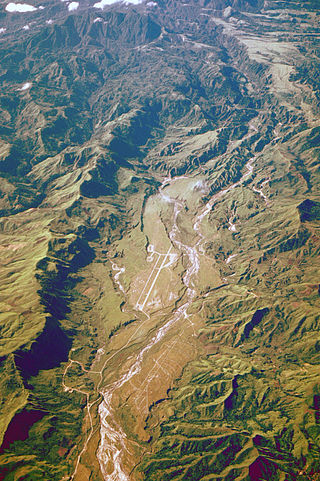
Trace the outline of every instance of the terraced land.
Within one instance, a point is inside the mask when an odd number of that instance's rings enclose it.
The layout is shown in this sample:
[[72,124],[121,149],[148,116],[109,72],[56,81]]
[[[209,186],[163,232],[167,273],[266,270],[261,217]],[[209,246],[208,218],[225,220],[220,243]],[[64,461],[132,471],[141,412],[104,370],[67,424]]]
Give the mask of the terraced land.
[[0,283],[0,480],[219,481],[320,481],[320,418],[319,259],[320,241],[319,154],[320,150],[319,9],[317,2],[226,0],[115,3],[102,9],[85,0],[77,6],[54,0],[33,3],[36,10],[14,14],[0,6]]

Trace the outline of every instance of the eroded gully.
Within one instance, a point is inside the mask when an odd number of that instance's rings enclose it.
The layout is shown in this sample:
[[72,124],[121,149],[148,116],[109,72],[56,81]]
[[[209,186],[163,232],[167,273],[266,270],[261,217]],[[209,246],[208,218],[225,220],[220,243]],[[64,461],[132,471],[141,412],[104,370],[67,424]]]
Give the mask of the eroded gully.
[[170,320],[164,324],[141,351],[137,355],[136,359],[128,371],[118,380],[100,391],[104,399],[98,408],[101,422],[100,434],[101,438],[97,455],[103,476],[106,481],[129,481],[129,477],[122,467],[122,460],[124,453],[128,450],[125,432],[116,420],[112,403],[114,393],[140,372],[144,356],[162,339],[170,328],[181,319],[188,319],[188,309],[197,295],[193,281],[200,268],[200,256],[203,252],[204,237],[201,231],[201,223],[211,210],[215,202],[250,177],[253,171],[252,163],[254,159],[251,159],[246,165],[246,171],[239,181],[224,189],[213,196],[194,219],[193,229],[198,240],[194,246],[184,244],[180,239],[180,233],[177,221],[178,217],[184,206],[180,200],[171,198],[163,192],[166,187],[177,181],[177,178],[166,178],[159,189],[159,193],[163,201],[173,204],[173,222],[169,237],[172,244],[183,255],[187,256],[189,265],[183,277],[183,282],[186,287],[185,301],[173,314]]

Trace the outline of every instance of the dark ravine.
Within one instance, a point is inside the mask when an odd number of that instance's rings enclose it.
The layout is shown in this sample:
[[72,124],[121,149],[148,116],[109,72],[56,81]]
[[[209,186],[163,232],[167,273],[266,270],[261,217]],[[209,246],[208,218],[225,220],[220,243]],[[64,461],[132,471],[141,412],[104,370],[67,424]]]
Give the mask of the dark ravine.
[[14,353],[15,364],[27,386],[30,378],[37,375],[40,370],[52,369],[59,366],[62,362],[66,362],[68,359],[68,355],[73,341],[64,333],[56,319],[52,318],[47,318],[46,323],[39,337],[35,340],[30,348],[26,346]]
[[11,421],[8,427],[1,446],[0,449],[0,454],[3,454],[6,449],[10,448],[11,444],[17,441],[25,441],[28,437],[29,431],[32,426],[38,421],[42,419],[48,413],[38,410],[30,410],[24,409],[24,410],[16,414],[14,418]]

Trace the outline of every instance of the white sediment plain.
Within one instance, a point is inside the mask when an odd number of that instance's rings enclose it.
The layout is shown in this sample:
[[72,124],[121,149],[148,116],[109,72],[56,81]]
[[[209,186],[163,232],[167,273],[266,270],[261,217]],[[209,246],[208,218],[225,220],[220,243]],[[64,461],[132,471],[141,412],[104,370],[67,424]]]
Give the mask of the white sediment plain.
[[236,254],[232,254],[234,255],[230,255],[226,260],[226,264],[229,264],[233,258],[234,258],[238,255]]
[[[129,476],[122,467],[122,458],[124,453],[128,451],[126,434],[115,418],[114,409],[112,405],[114,393],[141,371],[142,364],[144,356],[161,340],[172,326],[180,320],[189,318],[188,310],[196,296],[193,280],[200,270],[200,262],[201,248],[204,238],[201,232],[201,224],[204,218],[208,215],[216,201],[225,194],[245,181],[253,173],[252,158],[246,165],[246,171],[240,180],[227,188],[214,195],[194,219],[193,228],[198,239],[194,246],[185,244],[180,240],[181,236],[177,221],[178,217],[184,206],[183,202],[178,199],[174,199],[163,193],[164,188],[168,185],[174,183],[177,179],[166,178],[160,188],[159,192],[162,199],[173,204],[173,221],[169,237],[172,244],[180,253],[188,258],[189,265],[183,277],[183,282],[186,287],[186,301],[173,314],[170,320],[165,323],[138,354],[130,369],[116,381],[102,390],[103,401],[98,408],[101,421],[100,435],[101,439],[97,454],[103,476],[106,481],[129,481]],[[137,306],[142,312],[157,279],[156,275],[142,303],[138,301]],[[165,262],[171,251],[171,246],[161,263]],[[153,268],[159,263],[160,255]],[[153,245],[148,251],[154,252]],[[159,272],[162,270],[160,265]]]
[[229,226],[228,229],[228,230],[232,232],[236,232],[236,227],[234,223],[233,224],[232,219],[231,217],[228,221]]
[[264,194],[262,190],[265,185],[270,181],[269,177],[268,179],[262,182],[261,185],[260,189],[253,187],[253,191],[259,194],[265,202],[268,207],[269,205],[269,201],[268,197]]
[[114,280],[115,282],[118,286],[120,291],[124,293],[125,293],[125,290],[122,284],[119,279],[120,275],[124,273],[125,271],[125,267],[119,267],[115,262],[111,261],[111,264],[112,268],[116,273],[114,276]]

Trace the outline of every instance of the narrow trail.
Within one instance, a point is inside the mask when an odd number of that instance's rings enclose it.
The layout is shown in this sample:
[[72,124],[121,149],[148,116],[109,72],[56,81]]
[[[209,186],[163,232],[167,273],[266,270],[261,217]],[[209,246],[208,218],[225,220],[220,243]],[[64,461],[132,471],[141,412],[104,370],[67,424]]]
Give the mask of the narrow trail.
[[66,479],[72,481],[77,473],[80,462],[82,455],[86,452],[88,444],[93,435],[95,431],[91,411],[92,407],[99,401],[99,398],[92,402],[90,402],[90,393],[87,392],[75,387],[71,387],[66,384],[66,376],[70,368],[74,363],[80,366],[83,372],[94,374],[98,374],[102,377],[102,372],[96,371],[87,370],[82,363],[71,358],[71,353],[77,349],[72,348],[70,354],[69,361],[63,373],[62,380],[62,385],[65,392],[76,392],[86,397],[86,407],[89,423],[89,431],[82,449],[78,455],[73,473],[70,477],[63,478],[62,481]]

